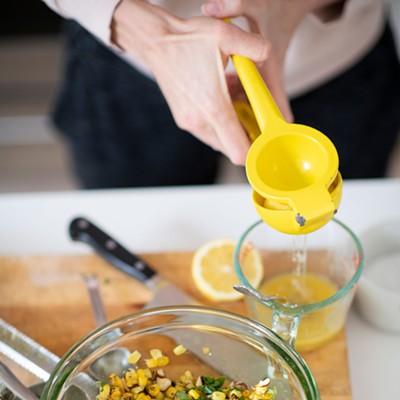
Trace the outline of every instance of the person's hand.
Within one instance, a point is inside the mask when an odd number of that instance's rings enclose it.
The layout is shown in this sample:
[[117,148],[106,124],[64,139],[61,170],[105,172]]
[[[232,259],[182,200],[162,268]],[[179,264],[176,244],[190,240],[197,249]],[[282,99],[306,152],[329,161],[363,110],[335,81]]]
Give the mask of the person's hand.
[[257,33],[261,34],[269,40],[272,47],[268,59],[259,69],[272,95],[286,120],[290,122],[293,118],[288,99],[285,90],[283,72],[284,63],[286,52],[292,37],[297,27],[307,13],[321,10],[324,11],[333,4],[339,3],[343,3],[343,0],[206,0],[203,5],[202,10],[205,15],[221,18],[244,16],[248,19],[251,31]]
[[112,29],[114,43],[128,53],[134,56],[150,68],[170,108],[177,125],[181,128],[188,131],[211,147],[224,153],[235,164],[243,166],[250,142],[235,113],[229,93],[224,71],[230,55],[237,54],[250,58],[257,63],[263,61],[267,58],[270,46],[268,41],[259,34],[246,32],[235,26],[214,18],[202,16],[183,20],[158,7],[141,0],[122,0],[115,10]]

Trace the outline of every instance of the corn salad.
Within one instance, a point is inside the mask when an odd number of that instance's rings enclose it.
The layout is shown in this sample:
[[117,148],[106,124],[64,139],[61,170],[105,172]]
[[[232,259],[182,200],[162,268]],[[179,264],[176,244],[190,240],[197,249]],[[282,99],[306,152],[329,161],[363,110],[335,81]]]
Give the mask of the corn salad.
[[[96,400],[265,400],[276,399],[276,388],[271,386],[271,382],[268,378],[251,387],[241,382],[233,382],[229,385],[225,385],[225,377],[214,378],[202,376],[194,377],[191,371],[187,370],[175,381],[169,378],[162,368],[169,364],[169,358],[158,349],[150,350],[151,358],[145,360],[146,368],[129,368],[122,377],[111,374],[108,381],[99,383],[100,388]],[[139,351],[134,351],[129,358],[130,363],[137,364],[141,357]],[[187,350],[178,346],[173,354],[180,355]]]

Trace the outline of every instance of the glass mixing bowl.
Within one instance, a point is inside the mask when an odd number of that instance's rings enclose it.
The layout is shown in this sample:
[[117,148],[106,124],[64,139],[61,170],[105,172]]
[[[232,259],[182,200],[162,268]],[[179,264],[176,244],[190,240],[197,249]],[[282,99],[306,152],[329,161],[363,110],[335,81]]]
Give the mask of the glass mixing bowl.
[[[320,399],[316,383],[307,365],[294,349],[268,328],[248,318],[226,311],[205,307],[174,306],[150,309],[121,317],[93,331],[73,346],[60,361],[52,373],[41,396],[41,400],[94,400],[99,391],[99,382],[107,380],[110,374],[114,372],[120,374],[132,365],[127,364],[127,356],[137,349],[142,355],[141,361],[150,357],[149,350],[157,348],[170,358],[170,364],[163,368],[168,377],[176,379],[183,374],[185,370],[190,370],[195,377],[202,375],[216,378],[225,376],[228,383],[241,381],[251,386],[268,377],[272,380],[271,387],[276,386],[278,400]],[[173,349],[178,345],[182,345],[188,350],[182,355],[175,355]]]

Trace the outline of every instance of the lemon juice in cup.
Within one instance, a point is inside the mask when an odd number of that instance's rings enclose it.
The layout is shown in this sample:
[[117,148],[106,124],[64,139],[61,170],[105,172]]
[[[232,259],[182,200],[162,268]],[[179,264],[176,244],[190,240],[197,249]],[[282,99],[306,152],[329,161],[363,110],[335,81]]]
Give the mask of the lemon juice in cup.
[[[305,272],[301,275],[286,273],[266,281],[259,290],[261,294],[271,294],[279,296],[283,298],[286,304],[292,304],[297,306],[321,302],[335,294],[338,289],[336,285],[329,280],[316,275]],[[325,323],[328,316],[328,312],[322,311],[313,314],[305,315],[302,321],[297,334],[297,349],[302,350],[309,350],[313,348],[318,347],[332,339],[338,332],[342,328],[341,324],[334,325]],[[343,319],[343,315],[338,315],[337,318]],[[261,308],[261,303],[256,306]]]
[[[363,266],[363,254],[361,244],[355,234],[344,224],[336,220],[333,220],[319,230],[303,236],[284,234],[259,221],[249,227],[238,241],[234,255],[235,269],[241,283],[246,287],[264,294],[282,296],[282,300],[261,301],[252,296],[246,296],[246,301],[251,317],[261,322],[272,329],[300,351],[307,351],[318,347],[328,342],[343,328]],[[264,279],[257,288],[251,285],[242,266],[249,248],[256,249],[261,255],[264,266]]]

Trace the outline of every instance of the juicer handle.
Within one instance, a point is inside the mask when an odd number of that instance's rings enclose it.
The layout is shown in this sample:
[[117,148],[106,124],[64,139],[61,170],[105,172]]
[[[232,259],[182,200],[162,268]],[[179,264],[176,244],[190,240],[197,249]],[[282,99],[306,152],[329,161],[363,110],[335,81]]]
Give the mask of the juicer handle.
[[255,118],[254,112],[248,102],[242,101],[235,101],[233,104],[236,113],[238,117],[240,122],[245,129],[248,136],[252,144],[258,136],[262,133],[258,124]]
[[239,77],[247,96],[261,132],[264,132],[266,125],[285,122],[281,112],[278,107],[253,61],[245,57],[238,55],[232,55],[232,60]]

